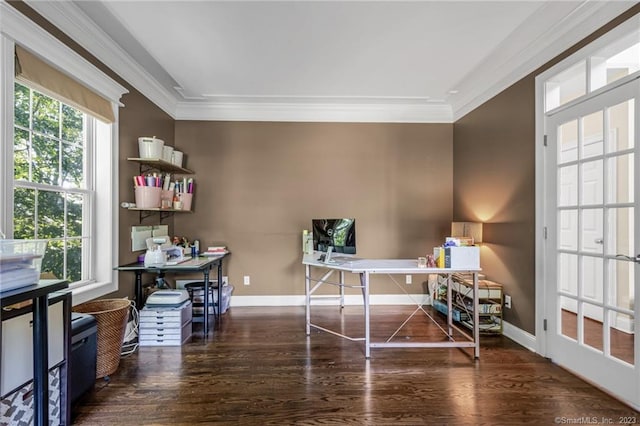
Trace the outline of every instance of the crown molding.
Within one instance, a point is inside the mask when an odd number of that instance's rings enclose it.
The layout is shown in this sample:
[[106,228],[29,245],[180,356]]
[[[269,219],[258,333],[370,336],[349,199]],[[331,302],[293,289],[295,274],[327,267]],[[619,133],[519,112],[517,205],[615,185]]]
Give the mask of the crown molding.
[[341,98],[336,102],[320,98],[302,98],[289,102],[285,97],[274,102],[252,102],[248,99],[229,96],[217,101],[186,100],[173,88],[168,88],[162,85],[99,27],[77,6],[71,2],[23,0],[32,8],[59,28],[173,118],[177,120],[292,121],[386,122],[450,123],[459,119],[556,56],[632,6],[635,2],[619,1],[605,2],[585,0],[578,6],[561,22],[551,27],[541,36],[535,38],[533,31],[543,25],[550,12],[549,5],[543,5],[532,19],[525,23],[525,34],[512,36],[456,86],[458,93],[445,100],[451,104],[439,103],[418,104],[411,102],[394,101],[375,103],[364,102],[358,98]]
[[181,120],[249,121],[309,122],[368,122],[413,123],[452,123],[453,116],[450,106],[445,104],[423,104],[401,103],[371,104],[362,103],[358,104],[346,103],[334,104],[301,101],[295,103],[275,102],[271,103],[243,102],[179,102],[176,109],[176,119]]
[[[566,18],[552,26],[541,36],[535,37],[533,31],[543,25],[549,14],[550,5],[546,4],[539,9],[535,16],[527,20],[524,33],[514,36],[527,41],[527,34],[531,34],[526,43],[514,44],[514,37],[509,37],[506,42],[499,46],[456,87],[460,92],[446,100],[451,102],[454,122],[458,120],[527,75],[533,72],[633,6],[637,2],[621,1],[592,1],[586,0],[572,10]],[[517,31],[523,31],[522,27]]]
[[177,95],[164,87],[150,74],[145,70],[122,48],[116,43],[77,6],[71,1],[53,1],[23,0],[26,4],[52,23],[136,89],[169,115],[175,119],[175,110],[178,99]]
[[450,106],[445,104],[426,104],[408,100],[385,99],[368,102],[358,98],[324,99],[320,98],[301,98],[291,101],[285,98],[270,102],[231,96],[209,102],[180,100],[180,95],[164,87],[98,26],[79,8],[71,2],[59,2],[31,0],[24,0],[27,4],[74,40],[176,120],[276,121],[345,122],[407,122],[430,123],[452,123],[452,114]]

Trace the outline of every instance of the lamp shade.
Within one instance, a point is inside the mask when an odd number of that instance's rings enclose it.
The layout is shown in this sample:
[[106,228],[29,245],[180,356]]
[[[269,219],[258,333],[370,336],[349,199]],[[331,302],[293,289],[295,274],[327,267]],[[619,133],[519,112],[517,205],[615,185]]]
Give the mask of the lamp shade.
[[463,237],[472,238],[474,243],[478,243],[482,242],[482,228],[483,224],[479,222],[452,222],[451,233],[451,237]]

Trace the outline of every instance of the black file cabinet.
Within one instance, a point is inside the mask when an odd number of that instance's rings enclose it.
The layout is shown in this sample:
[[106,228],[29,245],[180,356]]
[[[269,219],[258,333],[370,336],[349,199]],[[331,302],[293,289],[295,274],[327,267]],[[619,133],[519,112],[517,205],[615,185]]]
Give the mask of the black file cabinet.
[[97,328],[97,322],[93,315],[71,312],[71,328],[72,332],[70,361],[69,365],[70,375],[69,379],[70,383],[70,400],[72,408],[85,393],[93,389],[96,377],[97,349],[97,342],[96,338]]

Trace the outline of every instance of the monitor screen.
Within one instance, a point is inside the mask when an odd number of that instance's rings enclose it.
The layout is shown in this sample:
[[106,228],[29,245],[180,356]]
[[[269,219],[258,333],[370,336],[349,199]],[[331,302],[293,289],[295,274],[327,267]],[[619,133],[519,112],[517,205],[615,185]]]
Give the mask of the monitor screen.
[[312,219],[312,228],[314,243],[314,250],[326,252],[329,246],[334,247],[333,251],[337,253],[356,254],[356,243],[355,218],[343,218],[341,219]]

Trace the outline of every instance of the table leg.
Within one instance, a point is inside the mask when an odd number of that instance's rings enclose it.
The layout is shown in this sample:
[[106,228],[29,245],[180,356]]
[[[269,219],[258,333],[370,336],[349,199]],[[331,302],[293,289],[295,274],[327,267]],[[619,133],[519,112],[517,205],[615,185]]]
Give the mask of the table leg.
[[448,273],[447,278],[447,316],[448,336],[451,341],[453,338],[453,334],[452,317],[453,319],[452,310],[452,275]]
[[205,337],[209,336],[208,335],[209,327],[209,269],[205,269],[203,272],[204,278],[204,302],[203,325],[203,332]]
[[473,281],[474,291],[473,295],[474,311],[474,323],[473,334],[475,346],[474,347],[474,354],[476,359],[478,359],[480,355],[480,340],[479,307],[479,289],[478,274],[474,272],[473,277]]
[[141,309],[142,307],[143,298],[142,283],[142,276],[143,272],[141,271],[135,271],[135,304],[137,309]]
[[33,300],[33,331],[34,357],[33,361],[34,375],[33,383],[34,395],[34,421],[36,426],[49,425],[48,388],[48,329],[47,325],[48,321],[48,295],[45,294]]
[[60,394],[61,402],[60,421],[62,425],[67,425],[71,424],[70,383],[70,367],[72,334],[71,325],[72,295],[71,291],[65,291],[65,297],[63,303],[63,313],[64,325],[63,330],[64,342],[64,357],[65,361],[61,367],[61,379]]
[[360,274],[360,280],[362,288],[364,303],[365,341],[365,358],[368,359],[370,358],[370,314],[369,275],[368,271]]
[[310,334],[310,297],[311,299],[310,290],[310,266],[305,264],[305,306],[306,328],[306,335],[309,336]]
[[345,277],[344,271],[340,271],[340,306],[342,310],[344,307],[344,297],[345,293],[344,286],[345,281],[344,277]]
[[217,318],[218,324],[220,324],[222,309],[222,284],[223,286],[222,277],[222,260],[220,259],[217,264],[217,273],[218,291],[217,289],[218,295],[218,301],[217,310],[215,311]]

